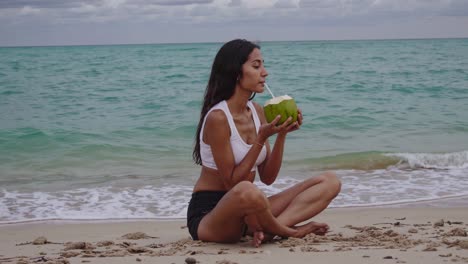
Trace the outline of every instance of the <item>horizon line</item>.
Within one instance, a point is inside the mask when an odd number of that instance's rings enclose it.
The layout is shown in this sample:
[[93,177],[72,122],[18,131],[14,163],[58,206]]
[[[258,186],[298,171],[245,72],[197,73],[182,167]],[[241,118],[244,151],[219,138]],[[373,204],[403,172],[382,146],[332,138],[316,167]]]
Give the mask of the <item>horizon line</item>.
[[[165,45],[198,44],[215,44],[224,43],[228,41],[195,41],[193,42],[159,42],[137,43],[118,43],[96,44],[70,44],[30,45],[21,45],[9,46],[11,45],[4,46],[0,45],[0,48],[22,48],[45,47],[68,47],[91,46],[119,46],[142,45]],[[311,42],[334,41],[378,41],[401,40],[432,40],[455,39],[468,39],[468,36],[464,37],[432,37],[410,38],[380,38],[344,39],[308,39],[286,40],[251,40],[252,42],[256,43],[281,42]]]

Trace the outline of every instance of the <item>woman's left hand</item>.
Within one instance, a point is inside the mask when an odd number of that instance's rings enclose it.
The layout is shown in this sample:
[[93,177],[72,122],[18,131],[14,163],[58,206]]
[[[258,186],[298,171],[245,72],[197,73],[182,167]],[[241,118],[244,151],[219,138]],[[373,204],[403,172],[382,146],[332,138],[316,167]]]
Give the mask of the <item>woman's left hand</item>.
[[299,129],[303,122],[303,119],[302,110],[298,108],[298,112],[297,121],[290,124],[289,125],[284,131],[285,134]]

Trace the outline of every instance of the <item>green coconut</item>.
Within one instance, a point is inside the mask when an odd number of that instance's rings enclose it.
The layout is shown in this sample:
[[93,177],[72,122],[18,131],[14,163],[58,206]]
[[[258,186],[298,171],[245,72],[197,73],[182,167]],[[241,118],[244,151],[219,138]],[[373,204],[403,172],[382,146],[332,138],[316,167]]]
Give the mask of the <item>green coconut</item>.
[[291,123],[297,121],[298,113],[297,106],[293,98],[287,95],[275,97],[267,101],[264,106],[264,112],[268,123],[272,122],[276,117],[277,115],[281,115],[280,121],[277,123],[280,125],[284,123],[289,117],[293,117]]

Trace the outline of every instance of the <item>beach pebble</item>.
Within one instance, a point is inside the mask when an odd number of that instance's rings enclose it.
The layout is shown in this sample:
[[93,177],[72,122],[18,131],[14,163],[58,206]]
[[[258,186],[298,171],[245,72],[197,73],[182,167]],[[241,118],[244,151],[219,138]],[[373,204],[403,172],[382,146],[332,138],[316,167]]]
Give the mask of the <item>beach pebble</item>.
[[418,230],[414,228],[411,228],[407,231],[410,233],[418,233]]
[[195,258],[189,257],[185,259],[185,263],[190,264],[196,264],[197,262]]
[[387,256],[383,257],[383,259],[393,259],[393,257],[391,256]]

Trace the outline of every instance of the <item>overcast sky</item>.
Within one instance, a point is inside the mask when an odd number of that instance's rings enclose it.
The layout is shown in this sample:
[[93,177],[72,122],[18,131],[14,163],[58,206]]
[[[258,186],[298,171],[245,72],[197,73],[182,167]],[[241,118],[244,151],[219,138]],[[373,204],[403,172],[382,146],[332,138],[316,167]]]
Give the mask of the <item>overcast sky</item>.
[[37,45],[131,44],[136,43],[211,42],[221,42],[240,37],[256,41],[283,40],[315,40],[416,38],[468,37],[468,0],[0,0],[0,46]]

